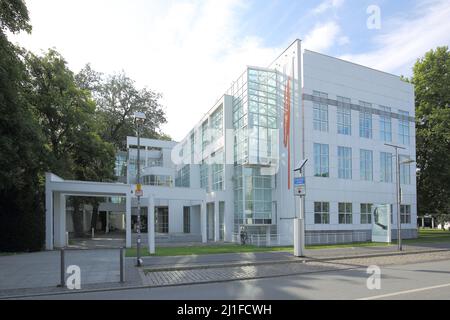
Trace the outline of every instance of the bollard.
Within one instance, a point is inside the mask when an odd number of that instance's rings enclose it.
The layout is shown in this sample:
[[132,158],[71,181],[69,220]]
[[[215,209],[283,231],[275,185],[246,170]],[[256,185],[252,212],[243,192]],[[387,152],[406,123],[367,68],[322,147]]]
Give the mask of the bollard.
[[91,237],[94,238],[95,236],[95,231],[94,230],[96,229],[92,228],[91,231]]
[[65,252],[64,248],[61,248],[60,253],[60,285],[59,283],[58,287],[64,287],[65,285]]
[[125,251],[124,248],[120,248],[120,282],[123,283],[125,282],[124,267],[125,267],[124,264],[125,261],[124,256]]

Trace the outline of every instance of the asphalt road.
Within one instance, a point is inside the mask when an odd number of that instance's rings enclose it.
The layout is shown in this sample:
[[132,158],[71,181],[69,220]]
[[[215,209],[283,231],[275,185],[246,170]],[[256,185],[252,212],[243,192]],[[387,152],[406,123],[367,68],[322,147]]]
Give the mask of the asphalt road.
[[433,299],[450,299],[450,260],[381,266],[381,289],[369,290],[366,284],[368,276],[366,268],[359,268],[312,273],[299,275],[250,280],[244,280],[227,282],[155,288],[135,289],[87,293],[78,293],[53,296],[40,296],[31,299],[160,299],[165,300],[208,299],[220,300],[225,299]]

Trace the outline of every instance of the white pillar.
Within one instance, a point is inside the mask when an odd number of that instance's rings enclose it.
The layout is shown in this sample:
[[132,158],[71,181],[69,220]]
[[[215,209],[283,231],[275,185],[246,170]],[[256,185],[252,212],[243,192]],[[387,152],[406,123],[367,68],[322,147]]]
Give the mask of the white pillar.
[[127,248],[131,248],[132,237],[131,230],[131,197],[130,193],[127,193],[126,198],[126,246]]
[[65,233],[66,229],[66,198],[64,194],[58,193],[54,199],[54,241],[56,247],[61,248],[65,247],[66,243],[66,237]]
[[154,254],[155,252],[155,212],[154,199],[153,195],[150,195],[149,198],[147,226],[148,230],[148,249],[150,254]]
[[294,218],[294,256],[300,257],[299,256],[304,256],[304,241],[303,243],[304,235],[304,227],[302,219],[300,219],[296,218],[295,220]]
[[201,205],[200,213],[201,217],[201,226],[202,242],[205,243],[207,242],[207,219],[206,202],[202,200]]
[[214,241],[216,242],[220,241],[220,228],[219,209],[219,203],[220,202],[216,201],[214,203]]
[[431,217],[431,223],[432,229],[436,228],[434,226],[434,217]]
[[271,246],[271,232],[270,234],[271,227],[269,226],[267,226],[266,231],[266,246]]
[[46,220],[46,224],[45,228],[46,232],[45,236],[46,242],[46,250],[53,250],[53,192],[49,186],[50,182],[50,174],[46,174],[46,192],[45,199],[46,215],[45,213]]
[[109,211],[106,211],[106,222],[105,233],[109,233]]

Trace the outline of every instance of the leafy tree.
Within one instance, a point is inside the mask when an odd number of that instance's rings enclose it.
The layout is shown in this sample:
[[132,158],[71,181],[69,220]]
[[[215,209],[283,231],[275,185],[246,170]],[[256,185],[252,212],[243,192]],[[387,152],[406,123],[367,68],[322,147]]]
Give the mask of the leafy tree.
[[[111,181],[113,177],[115,150],[112,144],[104,141],[99,134],[99,125],[95,117],[95,103],[92,99],[89,91],[81,88],[76,84],[73,73],[68,69],[66,62],[60,54],[54,50],[49,50],[45,55],[39,56],[29,53],[26,58],[29,80],[27,90],[27,96],[37,115],[45,137],[47,147],[50,151],[49,163],[52,171],[65,178],[87,181]],[[80,211],[83,203],[81,197],[71,197],[70,202],[74,209],[73,219],[76,236],[81,236],[83,232]]]
[[447,47],[439,47],[426,53],[424,57],[417,61],[413,69],[413,76],[411,80],[415,87],[416,99],[416,116],[417,164],[419,169],[418,178],[418,206],[420,215],[429,214],[439,215],[450,213],[450,130],[449,126],[450,120],[450,53]]
[[23,51],[10,43],[5,35],[6,31],[14,33],[31,30],[27,10],[23,1],[1,0],[0,5],[0,151],[0,251],[32,251],[41,249],[44,237],[43,226],[43,178],[42,171],[46,151],[43,147],[43,141],[38,124],[26,101],[23,96],[23,83],[27,81],[25,69],[23,62]]
[[135,136],[134,112],[144,112],[147,119],[143,125],[142,130],[142,136],[148,138],[156,138],[171,139],[160,132],[160,126],[166,122],[165,113],[159,101],[162,96],[147,88],[140,89],[136,88],[135,82],[123,72],[117,74],[106,76],[93,70],[88,64],[76,77],[77,83],[81,87],[92,91],[93,96],[97,103],[99,117],[104,125],[102,129],[102,136],[105,140],[114,144],[119,149],[125,149],[125,140],[126,136]]

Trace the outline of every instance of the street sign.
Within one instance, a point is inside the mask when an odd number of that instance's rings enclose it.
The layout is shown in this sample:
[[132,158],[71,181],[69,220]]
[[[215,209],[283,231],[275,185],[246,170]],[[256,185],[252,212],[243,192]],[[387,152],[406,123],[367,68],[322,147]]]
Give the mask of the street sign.
[[305,196],[306,194],[306,190],[305,177],[295,177],[294,180],[294,191],[296,196]]
[[138,197],[142,197],[143,195],[143,190],[135,190],[135,195]]

